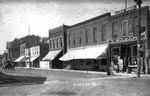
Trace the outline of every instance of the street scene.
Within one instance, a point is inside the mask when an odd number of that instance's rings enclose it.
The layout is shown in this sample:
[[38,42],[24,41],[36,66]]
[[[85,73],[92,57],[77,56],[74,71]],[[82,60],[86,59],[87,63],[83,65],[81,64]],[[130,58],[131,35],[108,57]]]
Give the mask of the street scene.
[[150,19],[150,0],[63,0],[59,1],[55,0],[0,0],[0,38],[0,96],[150,96]]
[[90,72],[78,71],[74,71],[56,70],[52,70],[32,69],[24,69],[18,68],[14,71],[2,71],[1,69],[0,77],[1,75],[0,82],[0,96],[149,96],[150,94],[149,89],[150,91],[150,76],[144,75],[143,74],[141,78],[137,79],[135,74],[129,75],[130,74],[124,75],[108,76],[104,73],[99,73],[88,71]]

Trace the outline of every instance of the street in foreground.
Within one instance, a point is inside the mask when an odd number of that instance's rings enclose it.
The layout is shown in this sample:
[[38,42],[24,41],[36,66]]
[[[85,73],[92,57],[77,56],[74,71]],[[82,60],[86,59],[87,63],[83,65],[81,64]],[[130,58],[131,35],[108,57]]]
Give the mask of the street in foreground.
[[[150,76],[142,76],[142,78],[135,78],[135,76],[108,76],[105,74],[98,74],[94,73],[72,72],[63,71],[49,70],[21,69],[20,68],[13,71],[2,71],[0,75],[1,84],[0,85],[0,96],[150,96]],[[3,80],[7,81],[7,84],[2,83]],[[10,82],[11,80],[17,82]]]

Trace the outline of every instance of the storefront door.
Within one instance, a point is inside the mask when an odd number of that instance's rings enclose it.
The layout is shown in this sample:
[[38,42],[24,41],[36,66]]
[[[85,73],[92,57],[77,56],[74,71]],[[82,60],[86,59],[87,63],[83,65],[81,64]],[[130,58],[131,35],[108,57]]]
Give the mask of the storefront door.
[[135,44],[133,45],[131,45],[131,65],[137,65],[137,45]]

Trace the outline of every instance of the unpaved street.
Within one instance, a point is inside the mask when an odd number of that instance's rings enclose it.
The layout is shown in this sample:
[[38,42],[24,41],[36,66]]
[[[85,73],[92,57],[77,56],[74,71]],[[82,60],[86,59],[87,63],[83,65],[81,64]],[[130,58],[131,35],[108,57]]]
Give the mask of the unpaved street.
[[13,80],[17,80],[19,82],[14,82],[7,84],[0,84],[1,85],[0,90],[0,96],[150,96],[150,77],[148,76],[143,76],[142,78],[138,79],[131,76],[116,76],[110,77],[105,74],[90,73],[82,72],[71,72],[65,71],[45,70],[39,70],[19,69],[19,68],[15,70],[17,71],[1,71],[6,74],[4,74],[0,76],[4,78],[3,79],[7,77],[7,81],[8,79],[13,78]]

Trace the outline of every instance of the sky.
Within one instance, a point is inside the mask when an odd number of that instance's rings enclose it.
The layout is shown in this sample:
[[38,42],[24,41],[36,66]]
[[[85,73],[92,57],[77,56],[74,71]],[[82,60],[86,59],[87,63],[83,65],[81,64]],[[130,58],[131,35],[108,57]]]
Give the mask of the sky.
[[[72,25],[89,19],[105,13],[110,12],[114,15],[114,12],[122,9],[125,8],[125,0],[0,0],[0,54],[2,54],[6,48],[6,42],[12,41],[16,38],[19,38],[24,37],[29,34],[29,28],[30,26],[30,35],[38,35],[41,37],[48,37],[48,30],[60,26],[64,24],[67,25]],[[131,6],[135,4],[133,1],[135,0],[128,0],[128,6]],[[141,5],[150,5],[150,0],[144,0],[143,4]]]

